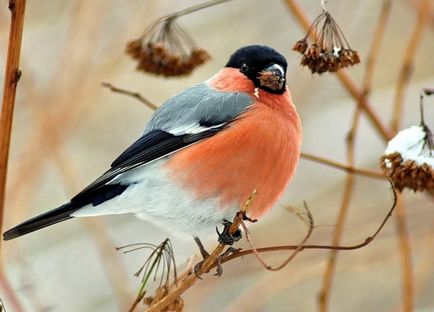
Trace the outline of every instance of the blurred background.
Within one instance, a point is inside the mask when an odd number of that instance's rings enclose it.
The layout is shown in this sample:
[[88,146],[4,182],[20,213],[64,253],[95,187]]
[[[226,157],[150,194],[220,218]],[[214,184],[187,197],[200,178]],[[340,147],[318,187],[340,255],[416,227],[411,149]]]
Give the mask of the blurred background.
[[[113,93],[101,86],[101,82],[109,82],[119,87],[138,92],[158,106],[178,92],[210,77],[224,65],[232,52],[243,45],[258,43],[272,46],[288,58],[288,84],[301,117],[304,131],[303,152],[346,163],[346,139],[357,103],[334,74],[313,75],[299,64],[301,56],[290,48],[306,34],[284,1],[236,0],[182,17],[178,21],[193,37],[197,45],[209,51],[213,59],[187,77],[166,79],[144,74],[135,70],[136,63],[124,53],[126,42],[139,36],[148,25],[159,17],[201,2],[168,0],[152,1],[139,0],[37,1],[27,2],[21,60],[23,74],[18,87],[8,178],[4,229],[63,203],[107,169],[113,159],[139,136],[152,111],[133,98]],[[15,240],[1,243],[4,273],[24,311],[126,311],[134,300],[140,280],[133,276],[148,255],[145,251],[123,254],[113,247],[138,242],[160,243],[170,234],[129,214],[81,220],[73,219]],[[402,128],[419,123],[419,92],[422,87],[434,87],[434,4],[425,15],[417,42],[410,41],[429,0],[361,1],[329,0],[327,6],[353,48],[359,51],[363,63],[346,70],[357,85],[361,85],[372,40],[384,2],[391,2],[391,7],[371,85],[370,103],[384,124],[388,127],[396,94],[403,94]],[[223,276],[217,279],[210,274],[183,296],[188,311],[318,311],[318,295],[322,287],[329,251],[306,250],[280,272],[266,272],[253,256],[249,256],[225,263]],[[329,311],[401,311],[403,295],[402,254],[397,233],[397,223],[394,215],[372,244],[361,249],[339,253],[330,294]],[[301,208],[305,199],[317,224],[309,243],[329,244],[334,232],[347,178],[345,172],[302,159],[296,175],[279,206],[251,228],[252,239],[257,247],[299,243],[306,231],[305,225],[281,205],[289,205]],[[434,202],[431,196],[404,191],[406,222],[411,248],[415,311],[434,311]],[[357,244],[373,233],[385,216],[393,201],[388,182],[357,175],[342,235],[342,244]],[[378,164],[386,143],[363,114],[355,146],[355,166],[380,171]],[[0,13],[0,79],[3,86],[9,24],[7,1],[2,1]],[[183,269],[188,258],[197,252],[194,242],[171,237],[179,270]],[[409,78],[398,91],[397,85],[405,56],[414,51]],[[312,20],[321,12],[320,0],[299,1],[306,15]],[[425,120],[429,126],[434,124],[434,97],[425,99]],[[288,255],[286,251],[265,255],[270,263],[277,264]],[[10,297],[2,286],[0,295],[9,311],[13,311]],[[208,249],[214,248],[216,238],[212,237],[205,241]]]

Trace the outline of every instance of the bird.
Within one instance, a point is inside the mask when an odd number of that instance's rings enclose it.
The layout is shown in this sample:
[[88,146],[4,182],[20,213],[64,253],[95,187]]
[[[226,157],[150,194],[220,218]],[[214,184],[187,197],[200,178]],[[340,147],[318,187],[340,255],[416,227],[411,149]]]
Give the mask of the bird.
[[140,137],[113,161],[110,168],[93,182],[63,205],[25,221],[4,233],[3,240],[10,240],[68,219],[95,216],[130,213],[162,227],[171,233],[196,237],[212,233],[216,227],[232,219],[255,189],[257,194],[248,211],[250,219],[258,219],[271,210],[282,196],[294,174],[299,160],[302,137],[301,121],[286,83],[287,60],[272,47],[261,45],[250,45],[239,48],[231,55],[227,64],[209,79],[185,90],[170,98],[154,112]]

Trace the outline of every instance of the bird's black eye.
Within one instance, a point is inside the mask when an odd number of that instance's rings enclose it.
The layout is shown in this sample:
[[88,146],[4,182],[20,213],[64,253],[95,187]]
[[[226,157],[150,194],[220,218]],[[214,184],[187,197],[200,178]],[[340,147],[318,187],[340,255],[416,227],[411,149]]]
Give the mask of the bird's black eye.
[[243,62],[240,68],[240,72],[245,73],[247,72],[249,68],[247,64],[247,63],[244,62],[244,64]]

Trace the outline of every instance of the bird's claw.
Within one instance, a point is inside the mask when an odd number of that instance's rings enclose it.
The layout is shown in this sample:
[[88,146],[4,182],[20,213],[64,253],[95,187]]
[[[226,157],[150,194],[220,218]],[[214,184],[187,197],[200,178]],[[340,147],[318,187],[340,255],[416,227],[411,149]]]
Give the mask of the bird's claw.
[[200,271],[203,263],[205,261],[203,260],[199,262],[194,266],[194,270],[193,270],[195,275],[198,279],[202,279],[200,275]]
[[222,232],[219,232],[218,228],[216,226],[216,231],[218,235],[218,242],[225,245],[233,245],[235,241],[236,242],[239,241],[242,237],[242,233],[240,229],[237,229],[232,235],[229,231],[233,223],[227,220],[223,220],[223,224],[224,228]]
[[209,254],[204,247],[200,239],[198,238],[200,237],[194,236],[194,239],[204,260],[209,257]]
[[[222,263],[223,259],[229,255],[237,253],[241,251],[241,248],[228,247],[227,250],[217,257],[215,261],[216,265],[216,273],[213,275],[219,277],[223,274]],[[204,262],[207,258],[203,258],[205,259],[198,263],[194,266],[194,273],[198,279],[202,279],[200,276],[200,271]],[[208,272],[209,271],[205,272],[208,273]]]

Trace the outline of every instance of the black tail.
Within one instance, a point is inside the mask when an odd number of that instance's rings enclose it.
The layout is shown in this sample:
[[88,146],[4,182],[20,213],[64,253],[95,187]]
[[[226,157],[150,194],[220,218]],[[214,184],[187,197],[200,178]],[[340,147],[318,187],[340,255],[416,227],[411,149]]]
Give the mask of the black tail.
[[42,214],[24,222],[11,229],[7,231],[3,234],[3,240],[10,240],[15,238],[32,232],[51,225],[72,218],[70,215],[82,206],[75,203],[67,203],[57,208]]

